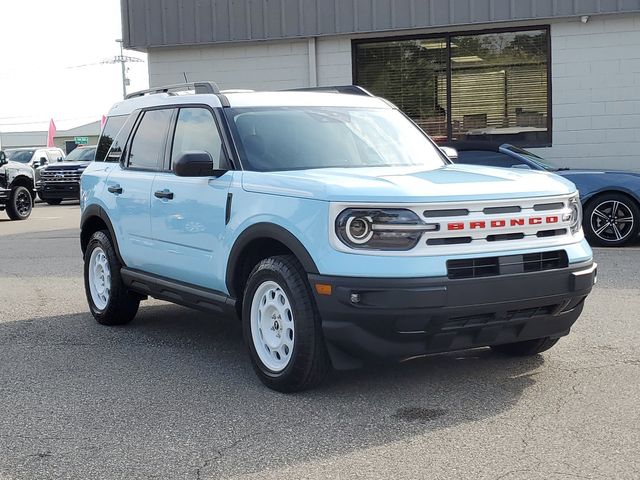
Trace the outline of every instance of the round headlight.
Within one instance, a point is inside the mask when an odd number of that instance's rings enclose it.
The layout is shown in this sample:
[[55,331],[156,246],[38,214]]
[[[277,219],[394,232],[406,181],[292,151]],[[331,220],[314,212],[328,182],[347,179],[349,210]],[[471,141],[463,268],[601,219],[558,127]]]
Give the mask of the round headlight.
[[352,216],[347,219],[346,226],[346,234],[349,240],[355,244],[363,244],[368,242],[373,235],[372,222],[373,224],[371,217],[358,217]]
[[582,206],[579,198],[580,197],[576,196],[570,199],[569,203],[571,218],[570,229],[572,234],[576,234],[580,230],[582,222]]

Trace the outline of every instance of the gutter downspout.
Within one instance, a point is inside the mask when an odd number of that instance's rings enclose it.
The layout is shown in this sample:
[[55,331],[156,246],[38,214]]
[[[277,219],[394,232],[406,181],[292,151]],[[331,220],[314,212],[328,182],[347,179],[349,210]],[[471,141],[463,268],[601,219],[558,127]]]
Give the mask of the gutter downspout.
[[316,42],[316,37],[312,37],[308,39],[309,80],[309,87],[318,87],[317,65]]

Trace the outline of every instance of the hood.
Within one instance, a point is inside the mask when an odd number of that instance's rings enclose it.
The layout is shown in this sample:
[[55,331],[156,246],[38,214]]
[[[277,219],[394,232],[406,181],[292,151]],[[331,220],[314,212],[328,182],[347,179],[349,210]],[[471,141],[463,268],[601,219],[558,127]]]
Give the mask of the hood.
[[497,168],[457,164],[444,166],[433,170],[415,167],[336,168],[275,172],[243,172],[243,189],[252,192],[308,198],[328,201],[410,203],[538,197],[567,194],[577,191],[575,185],[568,180],[546,172]]
[[16,170],[31,174],[33,170],[29,165],[9,160],[8,163],[4,164],[5,165],[0,166],[0,168],[4,168],[14,170]]
[[44,170],[54,169],[57,170],[75,170],[79,168],[85,168],[92,162],[88,161],[68,161],[70,162],[63,161],[60,162],[50,163],[43,167]]

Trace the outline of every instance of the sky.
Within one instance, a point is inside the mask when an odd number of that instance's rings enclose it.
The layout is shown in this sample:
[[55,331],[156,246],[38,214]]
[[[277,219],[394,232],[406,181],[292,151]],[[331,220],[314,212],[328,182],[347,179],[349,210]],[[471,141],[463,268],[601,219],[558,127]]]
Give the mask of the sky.
[[[101,119],[114,103],[122,99],[121,64],[104,64],[100,63],[120,54],[119,45],[115,40],[121,38],[120,0],[0,0],[0,132],[43,130],[48,128],[49,121],[52,117],[59,131]],[[131,85],[127,87],[129,92],[148,88],[147,58],[145,53],[125,50],[124,55],[139,58],[145,62],[127,64]]]

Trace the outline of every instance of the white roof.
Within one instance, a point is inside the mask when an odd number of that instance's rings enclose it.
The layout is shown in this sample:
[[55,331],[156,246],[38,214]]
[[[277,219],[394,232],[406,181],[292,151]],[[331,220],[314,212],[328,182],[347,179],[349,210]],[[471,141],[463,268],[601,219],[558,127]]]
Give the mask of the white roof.
[[[356,95],[336,93],[325,93],[304,91],[254,92],[242,92],[223,93],[232,107],[240,107],[317,106],[367,108],[391,108],[387,102],[380,98],[363,95]],[[198,104],[205,104],[215,108],[222,107],[219,97],[214,94],[177,94],[159,93],[137,97],[117,103],[113,106],[108,115],[115,116],[129,114],[137,109],[163,105]]]

